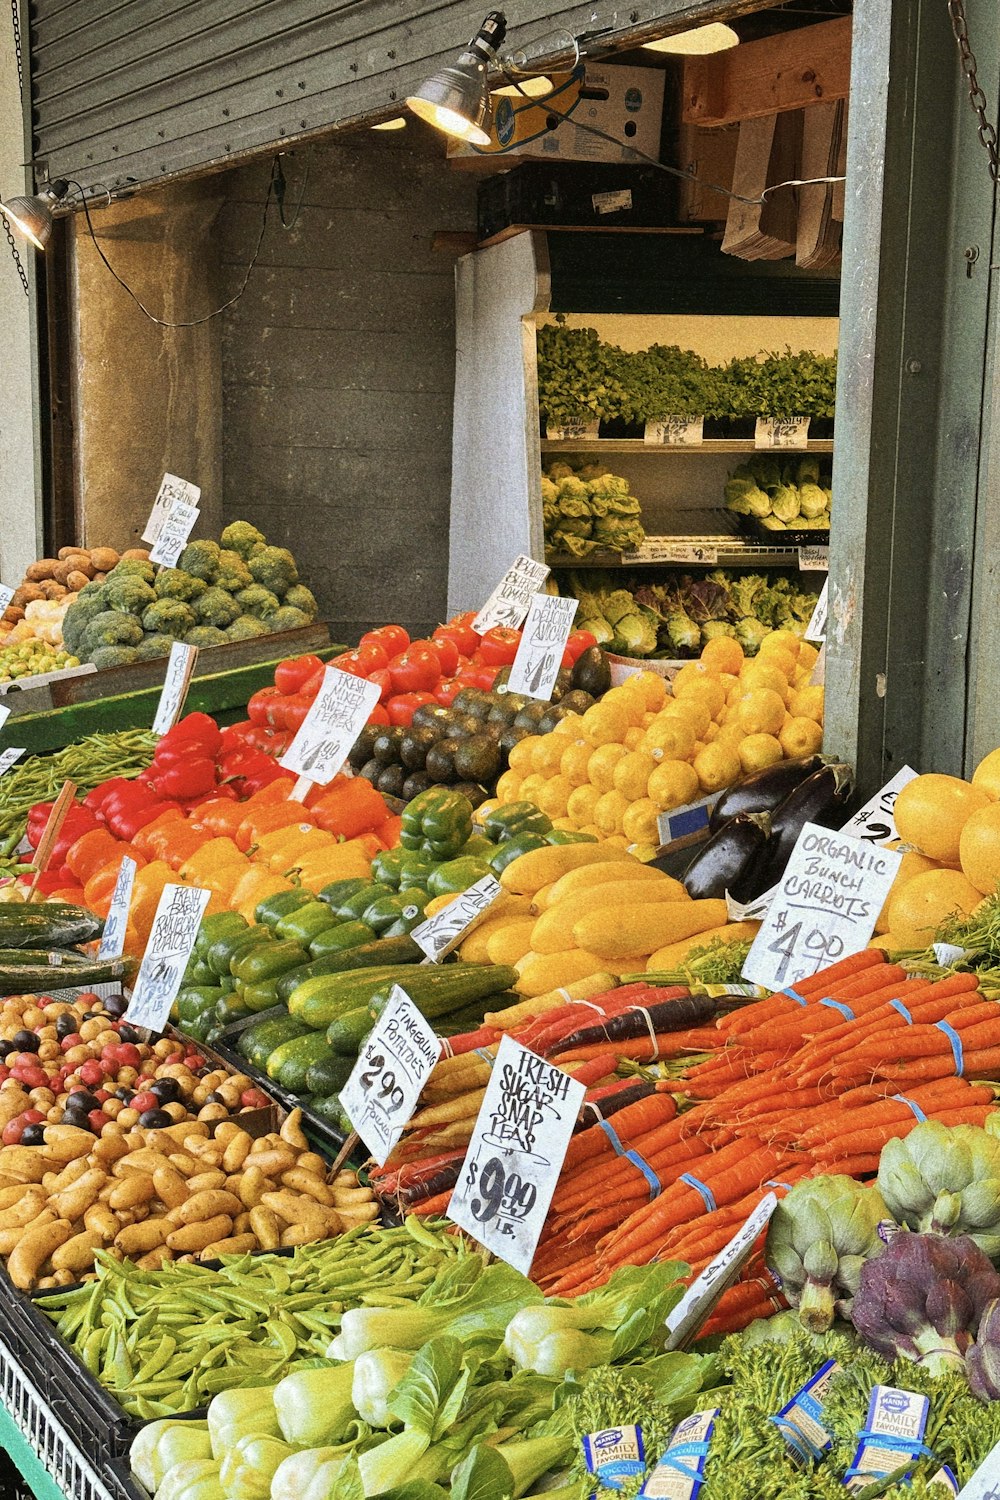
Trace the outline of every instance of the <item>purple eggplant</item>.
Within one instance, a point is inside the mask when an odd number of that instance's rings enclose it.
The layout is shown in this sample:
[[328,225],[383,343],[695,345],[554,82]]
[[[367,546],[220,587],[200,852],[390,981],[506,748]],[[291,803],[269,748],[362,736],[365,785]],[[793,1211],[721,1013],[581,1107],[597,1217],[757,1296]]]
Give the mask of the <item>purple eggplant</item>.
[[751,773],[737,781],[723,792],[714,806],[709,823],[710,832],[714,832],[739,813],[773,813],[800,784],[825,764],[823,757],[817,754],[803,759],[785,760]]
[[804,781],[784,800],[771,816],[770,836],[753,869],[748,872],[751,895],[758,895],[772,888],[781,879],[803,826],[808,822],[829,826],[841,823],[843,810],[853,793],[855,784],[853,769],[844,763],[831,763],[823,766]]
[[755,892],[750,887],[752,872],[762,860],[769,843],[771,823],[768,813],[741,812],[731,818],[700,847],[684,873],[683,883],[692,899],[719,899],[729,892],[736,900],[745,901]]

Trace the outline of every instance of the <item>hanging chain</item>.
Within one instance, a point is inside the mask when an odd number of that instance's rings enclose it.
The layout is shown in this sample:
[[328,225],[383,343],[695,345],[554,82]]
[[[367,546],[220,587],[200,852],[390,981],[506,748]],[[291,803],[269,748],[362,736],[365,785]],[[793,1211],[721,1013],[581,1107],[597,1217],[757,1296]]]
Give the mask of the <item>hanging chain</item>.
[[1000,155],[996,130],[986,115],[987,100],[979,83],[976,58],[970,44],[964,0],[948,0],[948,9],[960,55],[962,69],[968,82],[971,106],[978,119],[978,133],[980,141],[989,158],[989,170],[994,183],[1000,182]]
[[[23,69],[21,39],[18,6],[18,0],[11,0],[13,30],[19,91],[19,96],[23,101]],[[27,278],[8,219],[0,212],[6,236],[25,296],[31,297]]]

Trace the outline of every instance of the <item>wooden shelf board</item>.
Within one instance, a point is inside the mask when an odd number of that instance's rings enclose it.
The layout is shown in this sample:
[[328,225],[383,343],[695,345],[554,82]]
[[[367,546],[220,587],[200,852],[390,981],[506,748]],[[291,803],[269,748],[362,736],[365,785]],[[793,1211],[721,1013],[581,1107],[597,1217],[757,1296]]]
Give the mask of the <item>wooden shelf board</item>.
[[655,455],[690,454],[734,454],[758,451],[770,452],[789,457],[805,452],[816,453],[833,453],[834,439],[809,440],[805,448],[765,450],[756,450],[753,438],[743,439],[707,439],[696,445],[668,445],[648,444],[642,439],[541,439],[541,453],[621,453]]

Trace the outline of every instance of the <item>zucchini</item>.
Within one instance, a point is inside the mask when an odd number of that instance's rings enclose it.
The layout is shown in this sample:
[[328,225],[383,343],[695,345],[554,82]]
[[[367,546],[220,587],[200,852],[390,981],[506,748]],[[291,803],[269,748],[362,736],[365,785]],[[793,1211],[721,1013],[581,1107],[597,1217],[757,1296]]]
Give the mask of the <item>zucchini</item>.
[[305,1092],[306,1087],[306,1076],[310,1066],[329,1056],[330,1050],[324,1032],[314,1031],[282,1043],[268,1057],[265,1065],[267,1074],[281,1086],[293,1093]]
[[281,918],[312,902],[314,898],[311,892],[298,888],[283,890],[271,896],[263,898],[257,905],[254,913],[256,922],[273,929]]
[[234,935],[238,932],[246,930],[249,924],[239,912],[226,910],[204,918],[201,922],[194,946],[194,955],[198,958],[207,960],[207,955],[213,943],[226,934]]
[[340,902],[334,909],[337,915],[348,921],[361,918],[366,907],[380,897],[395,894],[389,886],[369,881],[360,889]]
[[276,940],[272,938],[266,943],[253,945],[239,951],[231,961],[231,974],[243,984],[256,984],[280,976],[287,971],[302,965],[308,961],[308,955],[303,947],[292,941]]
[[252,1014],[250,1007],[246,1004],[242,993],[235,991],[221,996],[216,1004],[213,1017],[214,1022],[218,1027],[222,1028],[243,1017]]
[[276,998],[279,1003],[286,1003],[290,995],[299,984],[318,975],[345,972],[351,970],[419,961],[424,955],[411,938],[395,936],[393,940],[387,938],[376,939],[339,951],[333,951],[279,977],[277,984]]
[[269,929],[261,926],[252,926],[248,924],[241,930],[236,930],[222,935],[213,942],[204,960],[210,972],[217,977],[231,973],[231,961],[239,954],[264,942],[272,941]]
[[297,1017],[283,1015],[278,1017],[262,1019],[248,1027],[241,1033],[237,1045],[239,1053],[254,1067],[263,1068],[268,1058],[280,1045],[293,1038],[307,1034],[312,1029]]
[[360,877],[355,877],[331,882],[318,892],[318,898],[335,910],[345,901],[351,897],[357,895],[360,891],[369,889],[373,882]]
[[326,1125],[332,1127],[346,1137],[352,1133],[353,1128],[340,1102],[339,1092],[333,1092],[326,1097],[316,1096],[309,1102],[308,1113],[313,1114]]
[[330,907],[318,900],[314,900],[280,917],[275,926],[275,934],[279,939],[295,941],[307,947],[316,936],[338,924],[338,919]]
[[309,953],[313,959],[319,959],[372,941],[376,935],[372,927],[357,919],[347,919],[314,934],[308,943]]
[[97,984],[116,982],[129,977],[137,967],[137,962],[130,957],[102,960],[87,957],[71,949],[42,950],[32,949],[0,949],[0,996],[15,994],[44,994],[55,988],[89,988]]
[[344,1014],[330,1023],[326,1031],[326,1039],[332,1051],[340,1057],[355,1059],[362,1044],[372,1027],[373,1021],[368,1006],[362,1005]]
[[355,1058],[329,1055],[310,1065],[306,1074],[306,1087],[313,1095],[324,1098],[330,1095],[337,1095],[345,1085],[353,1070]]
[[503,966],[455,964],[444,966],[393,965],[337,974],[318,975],[298,986],[288,998],[289,1011],[310,1025],[327,1027],[335,1020],[362,1005],[372,1006],[375,997],[386,998],[395,983],[402,985],[415,1003],[428,1018],[433,1018],[487,996],[513,987],[518,977],[515,969]]
[[0,904],[0,948],[59,948],[89,941],[100,936],[103,931],[103,921],[92,913],[69,903],[42,903],[35,905],[20,903]]

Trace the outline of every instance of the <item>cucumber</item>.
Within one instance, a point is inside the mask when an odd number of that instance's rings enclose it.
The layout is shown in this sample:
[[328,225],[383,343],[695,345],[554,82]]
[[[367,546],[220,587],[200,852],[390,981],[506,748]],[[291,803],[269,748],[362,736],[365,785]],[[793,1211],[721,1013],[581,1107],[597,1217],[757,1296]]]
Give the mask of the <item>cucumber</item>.
[[306,1087],[312,1094],[321,1098],[331,1095],[338,1095],[346,1083],[353,1069],[355,1058],[349,1057],[333,1056],[329,1055],[311,1064],[306,1074]]
[[398,963],[417,962],[425,955],[410,938],[390,940],[383,937],[314,959],[310,963],[280,976],[277,983],[276,999],[280,1003],[286,1003],[293,990],[301,983],[318,975],[345,972],[351,970]]
[[375,931],[362,921],[357,919],[348,919],[333,925],[328,925],[322,930],[315,933],[308,944],[310,954],[313,959],[319,959],[371,941],[375,938]]
[[341,1133],[345,1138],[352,1133],[353,1128],[340,1103],[339,1092],[333,1092],[326,1097],[318,1096],[312,1099],[309,1106],[309,1112]]
[[294,1093],[304,1092],[306,1088],[306,1076],[310,1066],[329,1056],[330,1049],[323,1032],[313,1031],[285,1042],[276,1048],[266,1060],[266,1073],[282,1087]]
[[246,930],[249,924],[239,912],[226,910],[205,918],[201,922],[193,950],[196,958],[207,959],[208,952],[214,942],[227,934],[234,935],[238,932]]
[[25,903],[0,904],[0,948],[20,948],[65,947],[88,941],[100,936],[103,930],[103,921],[92,913],[70,903],[42,903],[30,906]]
[[96,984],[116,982],[129,977],[137,967],[137,962],[129,957],[105,960],[90,959],[72,949],[43,950],[31,949],[0,950],[0,996],[15,994],[45,994],[54,989],[89,988]]
[[255,1023],[242,1032],[237,1045],[239,1053],[254,1067],[263,1068],[269,1056],[284,1042],[308,1033],[312,1029],[296,1017],[284,1015],[279,1017],[263,1019]]
[[318,898],[335,910],[345,901],[351,897],[357,895],[360,891],[369,889],[373,882],[363,878],[356,877],[332,882],[318,892]]
[[231,973],[230,963],[237,954],[272,939],[268,928],[261,926],[252,926],[248,924],[242,929],[238,929],[225,933],[216,939],[210,947],[204,961],[213,975],[220,977]]
[[360,1006],[371,1006],[377,997],[383,1003],[395,983],[402,985],[415,1003],[429,1019],[446,1014],[487,996],[513,987],[518,977],[513,967],[456,963],[444,966],[395,965],[312,977],[300,985],[288,997],[289,1012],[315,1027],[328,1027],[330,1023]]
[[273,929],[278,921],[283,917],[310,903],[314,898],[311,892],[298,888],[284,890],[261,900],[256,907],[254,915],[256,921]]
[[368,1006],[362,1005],[344,1014],[330,1023],[326,1031],[326,1039],[332,1051],[341,1057],[355,1059],[362,1043],[374,1024]]
[[337,925],[338,919],[331,909],[324,903],[314,900],[280,917],[274,929],[277,937],[284,940],[291,939],[307,947],[314,937]]

